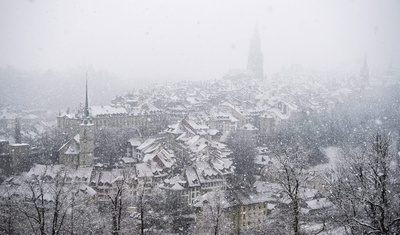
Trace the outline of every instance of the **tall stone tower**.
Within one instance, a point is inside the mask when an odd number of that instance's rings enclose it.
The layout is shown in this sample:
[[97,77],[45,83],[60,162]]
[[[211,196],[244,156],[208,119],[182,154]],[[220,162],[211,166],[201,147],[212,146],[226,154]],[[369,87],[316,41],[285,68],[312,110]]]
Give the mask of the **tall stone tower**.
[[264,77],[263,66],[263,55],[261,49],[261,43],[258,31],[258,27],[256,24],[254,31],[253,37],[250,40],[247,69],[248,70],[253,73],[253,77],[260,79]]
[[81,166],[90,166],[93,164],[94,152],[94,146],[95,148],[94,139],[94,126],[92,118],[89,113],[88,100],[88,92],[87,79],[86,81],[86,98],[84,112],[80,126],[80,152],[78,161],[78,165]]
[[364,88],[368,86],[369,86],[369,70],[367,62],[367,57],[365,54],[363,66],[360,71],[360,79],[361,87]]

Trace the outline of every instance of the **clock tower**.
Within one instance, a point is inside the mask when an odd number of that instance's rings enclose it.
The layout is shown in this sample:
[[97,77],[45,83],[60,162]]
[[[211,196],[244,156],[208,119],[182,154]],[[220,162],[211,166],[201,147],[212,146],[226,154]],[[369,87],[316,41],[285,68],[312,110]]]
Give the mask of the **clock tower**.
[[92,166],[93,164],[94,152],[95,143],[94,145],[94,127],[93,120],[89,113],[88,100],[88,92],[87,79],[86,81],[86,95],[85,106],[81,124],[80,125],[80,152],[78,161],[78,165],[81,166]]

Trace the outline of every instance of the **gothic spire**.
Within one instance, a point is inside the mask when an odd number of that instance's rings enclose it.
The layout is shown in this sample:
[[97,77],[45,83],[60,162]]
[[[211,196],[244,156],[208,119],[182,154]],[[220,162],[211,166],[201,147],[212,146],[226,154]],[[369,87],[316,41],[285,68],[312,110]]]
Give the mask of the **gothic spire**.
[[253,34],[253,36],[250,40],[247,69],[251,72],[252,72],[254,77],[256,78],[260,78],[260,79],[264,77],[263,66],[263,54],[261,48],[261,42],[259,33],[258,28],[258,23],[256,23]]
[[86,73],[86,97],[85,104],[84,113],[84,117],[87,118],[89,117],[89,113],[88,98],[88,88],[87,75],[87,71]]

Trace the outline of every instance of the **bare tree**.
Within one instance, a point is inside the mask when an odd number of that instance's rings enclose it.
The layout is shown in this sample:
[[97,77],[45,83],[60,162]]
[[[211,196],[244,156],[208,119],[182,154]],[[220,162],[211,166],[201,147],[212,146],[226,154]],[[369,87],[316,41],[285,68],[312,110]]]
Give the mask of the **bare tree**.
[[62,174],[58,172],[54,182],[55,183],[45,182],[46,176],[36,178],[26,184],[28,193],[26,201],[21,209],[29,223],[32,232],[35,234],[39,233],[44,235],[49,233],[54,235],[58,234],[62,231],[67,211],[66,203],[67,196],[65,186],[66,173]]
[[352,234],[396,234],[400,229],[400,194],[398,178],[398,172],[399,168],[397,156],[391,153],[390,148],[390,137],[386,134],[378,133],[374,137],[368,150],[351,151],[347,157],[346,162],[337,168],[336,172],[336,176],[331,182],[331,194],[332,200],[338,209],[338,222],[346,226],[348,232]]
[[232,234],[236,232],[233,224],[228,215],[230,213],[226,212],[230,209],[234,210],[237,208],[229,208],[226,199],[228,195],[226,195],[227,192],[217,190],[208,194],[209,195],[208,199],[204,200],[202,203],[201,212],[197,221],[197,229],[196,234],[211,234],[215,235]]
[[105,209],[105,213],[111,216],[111,234],[115,235],[128,233],[129,229],[128,220],[128,208],[132,202],[129,194],[129,189],[132,185],[132,178],[130,177],[132,172],[128,169],[123,169],[125,170],[120,171],[120,175],[114,180],[116,181],[112,183],[113,187],[107,195],[109,201],[106,205]]
[[298,235],[300,234],[300,201],[301,203],[300,190],[302,186],[303,188],[308,180],[308,174],[306,170],[307,166],[307,155],[305,151],[299,147],[295,147],[293,148],[283,148],[279,149],[274,152],[276,158],[279,163],[278,169],[278,181],[281,185],[283,189],[283,193],[290,199],[289,209],[291,212],[292,219],[291,224],[293,234]]
[[116,181],[114,189],[109,191],[112,192],[108,195],[109,201],[107,208],[106,206],[105,212],[111,214],[111,234],[115,235],[122,234],[139,234],[143,235],[148,234],[154,234],[156,229],[163,226],[162,215],[157,208],[160,208],[159,204],[165,203],[165,201],[160,192],[155,193],[144,187],[144,184],[134,189],[135,195],[131,195],[128,190],[132,184],[129,171],[124,170],[120,178]]
[[97,206],[93,203],[92,199],[88,199],[88,197],[92,197],[90,192],[86,192],[93,189],[87,188],[84,186],[75,192],[71,192],[70,206],[67,220],[65,226],[65,234],[77,235],[92,234],[104,234],[105,231],[104,226],[105,226],[104,219],[99,212]]
[[1,201],[0,199],[0,233],[3,234],[17,234],[18,228],[17,230],[19,218],[18,208],[17,206],[19,201],[15,199],[15,197],[12,192],[6,191],[8,192],[3,192],[2,199]]
[[[22,176],[16,182],[17,184],[7,186],[10,190],[7,200],[10,205],[5,207],[7,214],[1,215],[2,220],[8,221],[7,226],[3,230],[14,231],[8,234],[50,234],[54,235],[59,234],[87,234],[87,231],[92,231],[87,227],[82,227],[84,217],[81,215],[88,215],[76,210],[87,204],[88,199],[80,194],[84,191],[80,184],[75,184],[68,181],[68,172],[66,168],[58,169],[50,173],[46,167],[45,171],[39,175],[35,176]],[[19,222],[14,224],[13,220]],[[75,219],[75,214],[79,215]],[[80,220],[79,225],[76,221]],[[84,209],[88,210],[88,206]]]
[[144,235],[145,233],[146,226],[145,225],[145,215],[146,207],[145,209],[146,204],[145,199],[145,188],[143,187],[140,191],[138,197],[138,204],[140,216],[139,218],[140,220],[140,235]]
[[137,223],[138,221],[137,233],[141,235],[152,234],[162,234],[164,233],[159,231],[165,231],[169,229],[168,224],[169,220],[163,220],[167,217],[164,204],[166,199],[164,192],[157,188],[148,189],[144,187],[139,188],[135,203],[138,210]]
[[111,202],[111,206],[112,224],[112,234],[114,235],[118,235],[121,229],[121,223],[123,208],[123,197],[122,199],[123,193],[123,189],[125,181],[125,179],[121,179],[123,180],[118,181],[116,185],[116,192],[113,196],[108,195],[109,198]]

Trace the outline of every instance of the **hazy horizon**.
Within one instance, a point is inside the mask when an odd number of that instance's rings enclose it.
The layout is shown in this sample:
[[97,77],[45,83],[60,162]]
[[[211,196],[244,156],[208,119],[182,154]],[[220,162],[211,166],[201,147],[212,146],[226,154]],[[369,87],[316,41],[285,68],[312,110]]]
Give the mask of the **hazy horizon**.
[[246,69],[249,42],[256,24],[258,24],[264,58],[264,70],[266,74],[275,73],[292,64],[300,64],[307,68],[322,70],[332,70],[357,74],[366,53],[370,70],[385,70],[390,65],[398,71],[400,62],[400,34],[398,24],[400,20],[400,1],[394,1],[241,1],[190,1],[120,1],[116,2],[100,1],[4,1],[0,2],[0,49],[2,53],[0,60],[0,67],[6,68],[10,66],[18,69],[31,70],[51,70],[62,71],[66,69],[87,67],[108,71],[124,79],[135,81],[143,81],[162,82],[168,80],[195,80],[218,79],[231,69]]

